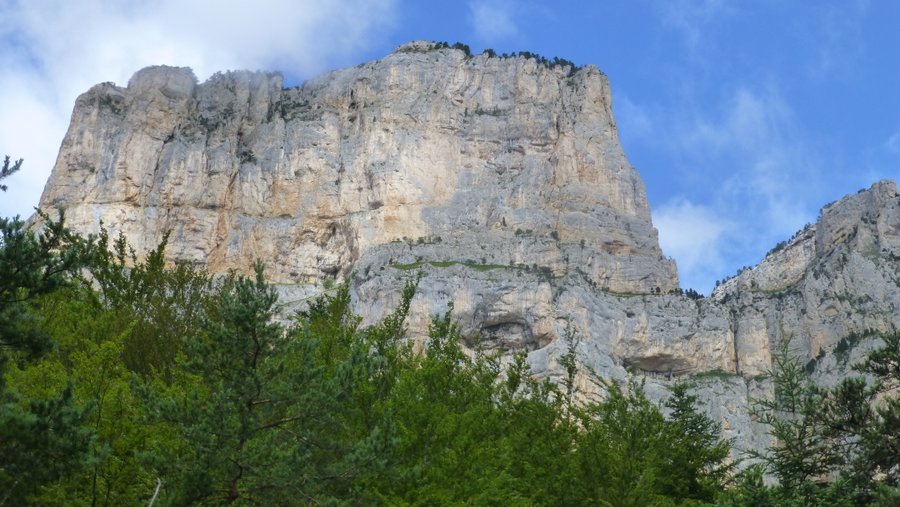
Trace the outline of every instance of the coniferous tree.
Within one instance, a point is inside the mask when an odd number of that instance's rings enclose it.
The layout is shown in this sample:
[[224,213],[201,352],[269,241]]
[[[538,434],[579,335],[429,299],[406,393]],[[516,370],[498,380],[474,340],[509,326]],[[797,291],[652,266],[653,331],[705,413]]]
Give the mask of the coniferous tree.
[[[3,164],[0,168],[0,180],[4,179],[20,170],[23,160],[21,159],[17,160],[10,166],[10,156],[5,156]],[[8,187],[4,184],[0,184],[0,191],[7,191]]]
[[789,340],[782,340],[773,356],[773,365],[768,374],[775,390],[771,399],[756,399],[750,413],[760,422],[769,426],[769,434],[775,442],[763,452],[752,452],[753,457],[760,459],[779,482],[779,491],[784,501],[813,502],[818,492],[817,481],[831,470],[837,459],[834,448],[830,447],[824,426],[817,416],[821,410],[824,399],[823,392],[812,383],[798,358],[789,351]]
[[879,498],[900,501],[900,395],[900,333],[881,335],[883,344],[870,352],[861,363],[854,365],[854,369],[868,375],[868,380],[863,377],[847,377],[838,385],[828,391],[816,418],[824,425],[830,444],[838,458],[836,467],[837,477],[831,488],[857,505],[881,502]]
[[670,471],[664,475],[665,489],[668,495],[676,498],[704,501],[713,501],[733,471],[733,466],[727,463],[731,442],[721,439],[721,426],[699,411],[699,398],[690,392],[690,386],[684,382],[677,382],[670,387],[671,394],[664,404],[671,411],[668,417],[669,425],[668,445],[671,450]]
[[578,436],[577,446],[581,478],[577,487],[582,489],[582,503],[603,500],[622,506],[661,505],[668,502],[660,482],[668,471],[664,452],[667,436],[665,420],[660,410],[645,397],[642,383],[632,382],[624,386],[617,382],[601,380],[607,396],[602,401],[589,403],[581,412],[581,424],[584,429]]
[[339,502],[362,503],[369,493],[364,487],[383,466],[391,429],[378,411],[381,383],[391,381],[392,341],[401,335],[408,300],[381,324],[365,331],[357,329],[358,320],[349,311],[349,293],[342,287],[335,297],[325,296],[300,315],[291,330],[278,321],[277,293],[263,279],[262,266],[256,265],[256,278],[229,277],[202,318],[201,333],[186,337],[183,354],[176,362],[172,384],[159,383],[147,394],[150,411],[149,421],[169,425],[178,437],[158,453],[154,463],[164,483],[160,501],[167,504],[210,503],[314,504]]
[[[203,320],[203,332],[186,337],[185,352],[177,365],[181,372],[166,393],[170,397],[155,400],[165,420],[175,427],[183,443],[170,451],[160,472],[165,476],[166,500],[171,503],[230,502],[257,498],[276,484],[269,484],[268,466],[280,454],[277,449],[266,449],[272,452],[269,457],[260,452],[260,442],[269,434],[291,425],[298,420],[288,413],[289,404],[273,384],[279,371],[278,354],[283,353],[284,328],[274,320],[278,295],[263,280],[261,266],[257,266],[256,280],[232,277],[225,281],[217,300]],[[296,385],[302,396],[303,384]]]
[[774,399],[755,401],[754,413],[761,422],[768,424],[775,443],[765,452],[754,454],[779,481],[775,486],[765,487],[753,478],[755,468],[744,473],[741,485],[731,498],[756,498],[752,501],[735,501],[729,505],[764,505],[759,498],[766,498],[778,505],[895,505],[900,498],[900,423],[900,403],[897,396],[900,359],[900,339],[896,333],[882,336],[885,343],[854,368],[869,375],[869,380],[862,377],[845,378],[839,385],[829,389],[820,388],[811,383],[798,358],[790,353],[786,343],[782,343],[773,358],[774,365],[771,376],[775,388]]
[[[7,372],[10,361],[22,364],[36,361],[54,347],[49,335],[38,327],[34,304],[36,299],[67,285],[82,264],[87,243],[68,232],[61,213],[56,221],[42,214],[46,226],[37,235],[17,217],[10,219],[0,217],[0,492],[0,503],[24,504],[44,486],[65,475],[86,465],[85,460],[91,437],[91,431],[83,427],[84,410],[74,404],[71,386],[65,385],[46,399],[28,400],[7,386]],[[10,167],[6,156],[0,175],[1,180],[20,169],[21,160]]]

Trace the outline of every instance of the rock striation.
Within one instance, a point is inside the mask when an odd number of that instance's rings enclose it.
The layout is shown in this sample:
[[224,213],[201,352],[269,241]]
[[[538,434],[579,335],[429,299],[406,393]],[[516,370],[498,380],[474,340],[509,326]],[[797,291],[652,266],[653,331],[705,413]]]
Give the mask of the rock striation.
[[429,44],[411,43],[382,60],[328,74],[293,89],[283,89],[281,75],[243,72],[222,73],[199,85],[188,68],[154,67],[136,72],[126,89],[102,83],[80,97],[41,206],[67,208],[72,226],[92,231],[100,220],[126,234],[140,250],[154,244],[162,231],[173,230],[172,257],[205,263],[214,271],[248,268],[256,258],[271,259],[268,276],[278,283],[310,283],[347,275],[366,250],[395,241],[443,241],[437,260],[456,260],[456,251],[466,251],[490,264],[538,265],[560,275],[577,268],[602,289],[639,292],[678,287],[674,264],[659,249],[643,184],[622,153],[612,117],[608,80],[595,68],[552,67],[528,58],[470,57],[458,49],[431,50]]
[[96,232],[101,222],[114,233],[121,231],[140,254],[156,246],[165,231],[171,231],[168,257],[204,266],[212,272],[247,271],[256,259],[264,260],[286,303],[319,293],[333,281],[349,281],[357,312],[371,323],[395,307],[406,279],[422,276],[409,320],[410,337],[421,340],[432,315],[445,312],[451,301],[467,342],[505,353],[524,349],[537,376],[560,376],[559,360],[575,339],[585,392],[594,392],[588,372],[622,380],[642,375],[651,395],[662,397],[671,379],[691,377],[708,408],[740,448],[763,446],[767,436],[748,416],[749,398],[771,392],[763,377],[776,344],[786,339],[818,380],[835,383],[873,343],[874,332],[900,328],[900,198],[895,183],[886,181],[825,207],[817,223],[806,227],[755,267],[724,283],[709,298],[693,299],[681,294],[674,262],[660,251],[642,181],[622,153],[612,112],[608,79],[597,69],[525,57],[472,56],[463,50],[413,41],[380,60],[326,74],[295,88],[284,88],[280,74],[228,71],[199,85],[190,68],[152,67],[137,72],[125,88],[101,83],[78,98],[56,165],[41,199],[41,208],[65,207],[69,226],[82,233]]
[[[776,340],[790,339],[793,351],[808,360],[808,370],[829,384],[845,373],[847,364],[857,359],[852,353],[856,346],[878,332],[892,332],[900,328],[900,197],[895,181],[883,181],[822,208],[817,223],[807,226],[782,246],[770,252],[760,264],[725,282],[714,291],[711,298],[715,304],[731,308],[737,351],[737,372],[746,376],[760,375],[770,365],[770,345]],[[834,358],[844,367],[835,369]]]

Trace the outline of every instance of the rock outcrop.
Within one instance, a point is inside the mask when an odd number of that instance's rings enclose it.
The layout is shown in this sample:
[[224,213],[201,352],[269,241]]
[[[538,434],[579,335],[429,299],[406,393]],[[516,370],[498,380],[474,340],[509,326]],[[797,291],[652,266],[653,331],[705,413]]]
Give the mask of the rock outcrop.
[[553,67],[525,58],[470,57],[456,49],[431,50],[421,43],[411,43],[383,60],[328,74],[292,89],[282,89],[281,75],[243,72],[219,74],[199,86],[189,68],[151,67],[136,73],[126,89],[103,83],[78,98],[69,132],[40,205],[67,208],[71,225],[93,231],[100,220],[129,236],[139,250],[154,245],[162,231],[173,230],[172,257],[204,263],[214,271],[248,268],[256,258],[269,259],[269,278],[281,283],[310,283],[347,275],[365,251],[395,241],[442,241],[432,260],[449,261],[467,255],[490,264],[537,265],[559,275],[577,268],[600,287],[618,291],[670,290],[678,285],[674,266],[659,249],[643,184],[621,151],[612,117],[608,81],[596,68]]
[[[900,327],[900,196],[895,182],[882,181],[865,190],[824,207],[816,224],[808,225],[787,242],[768,254],[760,264],[725,282],[714,291],[711,299],[717,304],[731,309],[737,352],[737,372],[745,376],[759,375],[769,366],[771,345],[777,340],[790,340],[792,350],[808,361],[808,370],[821,377],[823,382],[831,383],[846,372],[846,364],[855,362],[854,347],[878,332],[892,332]],[[835,369],[835,358],[843,366]]]
[[[526,350],[536,375],[559,376],[558,362],[575,336],[582,371],[619,379],[643,374],[650,394],[661,397],[672,378],[691,376],[713,414],[740,448],[764,445],[764,430],[753,424],[747,410],[751,396],[764,396],[770,388],[762,378],[776,343],[786,339],[823,383],[836,381],[871,344],[872,333],[900,327],[900,204],[896,184],[887,181],[824,208],[821,217],[755,267],[724,283],[709,298],[693,299],[680,294],[674,262],[662,256],[643,185],[619,146],[607,79],[600,71],[526,57],[471,56],[460,50],[415,41],[381,60],[328,74],[286,90],[279,74],[228,72],[199,85],[189,68],[153,67],[137,72],[126,88],[101,83],[79,97],[56,165],[41,200],[41,208],[65,207],[69,225],[83,233],[97,232],[101,220],[113,233],[122,231],[139,253],[155,247],[164,232],[171,231],[169,258],[197,263],[213,272],[246,271],[260,258],[287,302],[318,293],[333,280],[349,281],[357,311],[370,323],[396,306],[404,282],[419,272],[422,278],[409,321],[411,338],[422,338],[432,314],[445,312],[451,300],[466,339],[501,352]],[[587,393],[593,388],[586,373],[579,380]]]

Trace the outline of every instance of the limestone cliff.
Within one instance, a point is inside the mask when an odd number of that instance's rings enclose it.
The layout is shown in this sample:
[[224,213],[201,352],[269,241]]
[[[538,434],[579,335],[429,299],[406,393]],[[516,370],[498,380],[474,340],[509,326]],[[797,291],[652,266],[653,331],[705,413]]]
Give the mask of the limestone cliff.
[[[371,323],[396,305],[404,281],[419,272],[423,275],[408,324],[413,339],[423,336],[431,315],[444,312],[451,301],[465,337],[502,352],[525,349],[537,375],[556,377],[568,329],[577,339],[582,370],[620,379],[643,374],[651,394],[661,396],[671,378],[692,375],[711,412],[740,447],[760,447],[766,437],[746,413],[750,395],[764,395],[770,387],[760,380],[776,343],[787,338],[818,378],[831,383],[871,344],[869,330],[895,330],[900,324],[900,202],[895,183],[885,182],[824,208],[820,219],[758,265],[720,286],[710,298],[696,300],[680,295],[674,263],[661,254],[643,185],[619,146],[607,78],[594,67],[574,68],[526,57],[471,56],[460,50],[415,41],[383,59],[330,73],[286,90],[279,74],[229,72],[199,85],[189,68],[152,67],[137,72],[126,88],[101,83],[79,97],[55,167],[41,200],[41,208],[66,207],[69,225],[80,232],[95,232],[101,221],[114,232],[122,231],[140,253],[156,245],[164,231],[172,231],[169,257],[205,265],[213,272],[248,269],[254,259],[262,259],[287,302],[321,292],[330,279],[349,281],[357,312]],[[581,387],[592,389],[585,374]]]
[[293,89],[283,89],[280,75],[242,72],[217,75],[199,86],[189,68],[151,67],[136,73],[126,89],[101,83],[79,98],[59,158],[41,201],[42,207],[66,207],[72,226],[94,231],[99,220],[126,234],[140,250],[154,245],[162,231],[173,230],[172,257],[205,263],[214,271],[248,268],[256,258],[268,259],[270,279],[285,283],[310,283],[347,275],[364,252],[393,241],[442,241],[431,260],[451,261],[464,254],[491,264],[537,265],[559,275],[578,269],[599,287],[620,291],[670,290],[678,285],[673,263],[662,256],[650,218],[644,186],[622,153],[612,117],[608,81],[596,68],[553,67],[525,58],[470,57],[455,49],[429,50],[428,43],[412,43],[379,61],[327,74]]
[[824,207],[816,224],[809,225],[767,256],[760,264],[727,281],[713,292],[714,303],[730,308],[737,347],[737,371],[746,376],[758,375],[768,367],[770,346],[776,340],[791,340],[792,350],[808,360],[808,371],[835,380],[847,370],[838,366],[852,364],[860,354],[850,357],[856,345],[866,341],[870,334],[900,330],[900,195],[895,182],[882,181],[865,190]]

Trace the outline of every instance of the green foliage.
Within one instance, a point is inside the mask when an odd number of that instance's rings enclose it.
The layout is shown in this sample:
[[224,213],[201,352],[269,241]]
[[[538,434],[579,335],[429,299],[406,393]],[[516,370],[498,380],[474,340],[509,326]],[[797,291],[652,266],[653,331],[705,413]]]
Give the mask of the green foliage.
[[[821,389],[810,383],[798,359],[791,355],[785,343],[773,357],[774,367],[771,375],[775,388],[775,397],[770,400],[757,400],[755,413],[760,421],[768,425],[776,443],[758,458],[780,481],[772,487],[751,484],[750,472],[745,472],[740,492],[729,497],[730,505],[894,505],[900,494],[900,403],[897,396],[897,388],[900,384],[900,334],[883,335],[884,345],[872,351],[864,361],[854,367],[870,377],[848,377],[832,389]],[[751,494],[769,498],[768,503],[734,499]]]
[[71,385],[67,385],[64,389],[50,398],[38,400],[25,400],[18,397],[15,392],[5,392],[0,405],[0,476],[0,505],[25,505],[31,503],[41,486],[50,484],[87,465],[86,448],[90,445],[93,435],[89,428],[84,427],[84,411],[74,404]]
[[[484,272],[499,269],[524,269],[524,266],[518,265],[517,266],[487,263],[485,258],[481,263],[469,260],[467,261],[425,261],[419,260],[412,263],[396,263],[389,265],[393,268],[406,271],[418,270],[427,264],[434,267],[443,268],[460,265],[476,271]],[[551,268],[541,267],[540,272],[546,276],[552,276]]]
[[710,379],[731,380],[741,378],[738,374],[720,369],[714,369],[695,374],[691,376],[692,380],[698,381]]
[[788,242],[786,241],[780,241],[763,257],[767,257],[782,250],[787,246]]
[[238,502],[280,505],[289,490],[298,503],[326,503],[353,499],[357,503],[369,493],[363,486],[384,464],[383,456],[392,430],[379,409],[393,379],[392,370],[401,356],[397,345],[412,292],[411,288],[399,310],[374,328],[359,330],[357,320],[349,311],[349,291],[343,286],[335,296],[326,295],[299,314],[290,329],[277,322],[277,295],[262,278],[262,265],[257,266],[255,279],[232,277],[226,280],[203,317],[199,333],[186,337],[184,354],[176,362],[179,373],[171,385],[156,384],[147,394],[150,422],[169,424],[179,437],[160,451],[154,464],[164,483],[161,501],[167,504]]
[[[3,164],[0,168],[0,181],[20,170],[23,160],[21,159],[17,160],[10,166],[10,156],[5,156]],[[0,191],[7,191],[8,187],[6,185],[0,184]]]
[[[67,287],[76,276],[88,244],[70,233],[65,227],[61,212],[57,221],[40,214],[46,225],[38,235],[17,218],[0,218],[0,504],[21,505],[31,501],[41,488],[88,465],[87,452],[94,433],[82,425],[86,411],[75,403],[70,380],[62,383],[41,398],[29,398],[8,382],[10,370],[35,364],[54,349],[55,344],[50,335],[38,326],[40,306],[37,302],[41,297]],[[0,173],[0,180],[20,169],[21,160],[9,168],[8,156]]]
[[699,401],[697,396],[690,393],[688,383],[677,382],[670,387],[671,395],[665,404],[670,410],[668,440],[671,470],[666,477],[665,489],[669,497],[707,501],[712,501],[733,472],[733,466],[727,463],[731,443],[720,439],[721,426],[699,411]]
[[900,333],[882,335],[883,345],[870,352],[865,360],[854,366],[857,370],[870,376],[874,380],[869,384],[862,378],[847,378],[830,392],[820,416],[829,427],[829,435],[847,458],[841,471],[846,482],[853,486],[855,496],[867,499],[874,498],[880,490],[892,490],[895,497],[899,495],[900,479],[900,398],[897,393],[900,388]]
[[579,475],[583,477],[602,477],[603,480],[584,481],[577,486],[580,498],[615,499],[618,505],[659,505],[665,503],[658,486],[664,466],[662,455],[659,451],[665,447],[665,419],[659,410],[646,399],[641,385],[634,383],[624,386],[616,382],[602,381],[608,396],[605,400],[588,404],[579,414],[584,431],[578,440],[578,455]]
[[774,396],[770,399],[757,399],[750,413],[760,422],[770,427],[770,434],[776,443],[766,451],[756,455],[778,479],[780,486],[788,496],[801,498],[809,502],[815,494],[814,479],[827,472],[836,459],[833,450],[829,447],[824,426],[816,418],[823,401],[823,393],[810,383],[804,368],[796,357],[790,353],[787,340],[783,340],[773,358],[773,369],[768,373],[774,385]]
[[262,268],[258,265],[256,280],[231,277],[224,282],[215,305],[209,308],[202,322],[200,332],[185,338],[185,354],[179,358],[177,365],[182,374],[176,377],[176,381],[150,400],[163,421],[173,424],[181,439],[173,448],[166,449],[158,466],[161,474],[166,478],[163,499],[169,503],[186,504],[210,500],[231,502],[241,498],[258,501],[281,482],[270,467],[278,459],[286,459],[285,465],[293,465],[295,456],[283,456],[277,438],[296,432],[303,439],[303,414],[294,412],[296,402],[321,394],[307,392],[305,384],[316,370],[287,373],[298,374],[294,393],[288,393],[276,378],[281,371],[292,366],[289,361],[309,359],[308,350],[286,350],[285,329],[274,320],[277,298],[275,292],[262,280]]
[[690,288],[682,294],[686,296],[691,299],[696,300],[703,299],[704,297],[703,295],[691,288]]
[[863,339],[878,334],[872,330],[866,330],[865,332],[859,333],[856,332],[850,333],[839,340],[834,349],[835,357],[842,363],[847,363],[850,355],[853,350]]
[[469,46],[461,42],[457,42],[451,45],[444,41],[440,42],[432,42],[432,50],[437,50],[450,48],[462,51],[468,58],[472,56],[471,50]]
[[378,486],[387,504],[451,503],[542,505],[560,501],[567,494],[563,472],[569,465],[573,449],[572,426],[564,420],[550,385],[536,382],[528,375],[524,353],[516,356],[505,380],[501,379],[499,363],[491,357],[477,351],[473,357],[465,354],[460,345],[459,328],[452,322],[449,310],[445,316],[433,319],[426,348],[422,356],[412,356],[408,365],[400,374],[389,402],[390,413],[395,417],[398,439],[390,458],[393,470]]
[[900,333],[882,335],[883,345],[871,352],[863,362],[856,366],[856,370],[873,375],[876,379],[875,391],[882,393],[893,392],[900,387]]
[[90,444],[87,465],[71,472],[53,484],[48,484],[37,498],[41,502],[54,505],[79,503],[72,499],[84,499],[85,503],[115,505],[140,503],[152,479],[136,458],[134,450],[155,436],[153,429],[139,424],[138,416],[142,408],[133,391],[136,378],[122,360],[123,345],[128,334],[115,314],[104,309],[96,295],[88,287],[82,286],[59,291],[40,299],[39,326],[52,336],[57,346],[39,361],[22,365],[9,372],[10,385],[29,400],[52,399],[55,393],[69,385],[74,386],[72,402],[82,410],[82,431],[89,431],[94,437]]
[[164,235],[159,245],[140,261],[121,233],[111,244],[107,229],[101,227],[90,263],[91,278],[98,285],[100,300],[105,308],[117,315],[122,329],[127,331],[122,353],[125,363],[130,370],[145,374],[155,369],[167,369],[172,365],[181,345],[181,338],[197,327],[204,306],[210,304],[208,295],[211,281],[206,273],[181,262],[167,268],[164,256],[169,234]]
[[775,488],[767,487],[764,481],[765,467],[759,464],[755,464],[750,466],[735,478],[733,487],[721,492],[716,500],[716,505],[723,507],[779,507],[783,505],[777,497]]
[[[135,397],[133,371],[151,372],[161,364],[153,350],[165,350],[167,343],[159,337],[183,332],[186,328],[180,315],[192,312],[197,298],[185,297],[205,290],[190,284],[203,276],[183,267],[165,268],[162,258],[165,241],[140,264],[133,253],[126,259],[127,248],[122,238],[110,250],[106,231],[88,241],[71,235],[61,224],[44,218],[50,224],[42,234],[30,240],[27,235],[6,244],[31,253],[32,272],[41,274],[27,279],[32,290],[24,292],[20,281],[19,293],[26,295],[21,305],[27,305],[29,318],[16,321],[49,344],[38,359],[20,360],[3,378],[9,380],[12,391],[31,403],[51,404],[65,392],[69,412],[79,414],[79,418],[69,417],[69,427],[52,431],[89,435],[93,438],[70,438],[73,443],[82,442],[81,453],[71,452],[73,460],[65,476],[32,491],[34,499],[48,504],[77,503],[71,499],[82,498],[90,503],[131,504],[140,500],[153,479],[135,456],[135,449],[156,436],[151,429],[137,423],[142,407]],[[74,271],[83,265],[91,273],[91,284],[83,283]],[[135,337],[144,337],[153,347],[137,348]],[[51,235],[61,238],[54,241],[47,239]]]
[[[211,504],[483,504],[510,505],[668,504],[708,500],[723,479],[723,444],[715,436],[715,425],[696,413],[695,398],[676,389],[667,419],[637,385],[604,384],[608,397],[583,406],[578,404],[576,339],[568,332],[569,351],[561,358],[566,375],[560,385],[534,379],[522,351],[503,369],[499,358],[479,350],[466,351],[451,311],[433,320],[428,339],[419,353],[405,337],[405,323],[417,282],[408,283],[396,311],[368,328],[352,313],[349,287],[336,287],[284,322],[274,290],[264,281],[260,264],[253,279],[232,275],[214,284],[201,270],[164,263],[165,241],[140,260],[121,237],[112,242],[104,229],[91,242],[75,238],[44,251],[37,237],[3,244],[31,247],[35,267],[60,266],[62,271],[6,283],[5,294],[17,294],[23,313],[6,317],[11,326],[43,336],[48,345],[35,354],[12,350],[0,412],[0,479],[2,504],[129,505],[146,503],[160,482],[156,505]],[[87,263],[90,284],[72,275],[77,259]]]
[[689,394],[687,384],[673,384],[672,395],[665,405],[671,410],[668,418],[646,398],[641,384],[634,382],[624,385],[611,381],[599,380],[608,395],[603,401],[590,403],[579,411],[581,432],[577,435],[578,460],[581,478],[579,485],[580,504],[588,504],[597,499],[615,499],[615,505],[669,505],[683,503],[711,501],[722,488],[731,471],[726,462],[730,445],[719,438],[719,426],[697,411],[697,397]]
[[[548,58],[538,54],[527,51],[521,51],[509,54],[505,53],[498,55],[493,49],[487,48],[483,52],[487,57],[494,58],[513,58],[518,57],[535,60],[538,64],[551,69],[558,67],[567,68],[568,70],[567,76],[572,77],[582,68],[571,61],[563,58],[558,57]],[[463,43],[458,42],[451,44],[445,41],[437,41],[431,43],[430,50],[453,49],[460,50],[469,58],[473,55],[469,46]]]
[[65,226],[61,211],[58,220],[53,220],[41,213],[41,218],[47,222],[44,229],[37,235],[17,218],[10,219],[0,218],[0,375],[7,356],[3,351],[11,351],[34,358],[49,350],[52,344],[48,336],[36,327],[30,303],[34,298],[65,286],[77,273],[83,264],[90,244],[71,234]]

